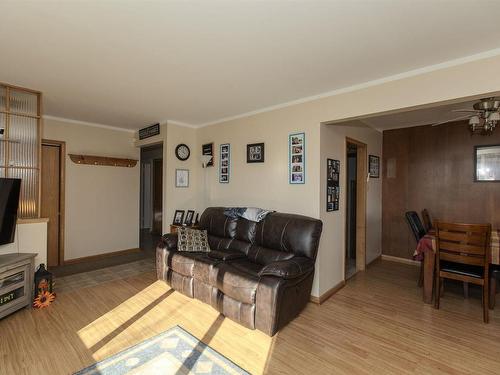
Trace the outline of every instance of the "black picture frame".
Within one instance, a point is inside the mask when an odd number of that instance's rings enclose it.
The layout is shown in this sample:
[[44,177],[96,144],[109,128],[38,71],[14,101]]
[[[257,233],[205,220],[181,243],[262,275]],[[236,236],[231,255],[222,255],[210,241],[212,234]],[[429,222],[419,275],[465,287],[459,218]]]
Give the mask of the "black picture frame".
[[175,225],[182,225],[183,223],[185,211],[183,210],[176,210],[174,214],[174,216],[172,224]]
[[474,153],[473,157],[474,163],[473,182],[486,183],[496,183],[500,182],[500,175],[498,178],[494,179],[487,179],[481,178],[479,177],[478,164],[478,151],[482,149],[486,149],[499,148],[498,156],[500,159],[500,144],[490,144],[486,145],[478,145],[474,146]]
[[186,226],[191,226],[193,221],[194,214],[194,210],[187,210],[185,218],[184,223]]
[[370,178],[379,178],[380,176],[380,157],[375,155],[369,155],[368,171],[369,171]]
[[252,144],[247,144],[247,163],[263,163],[265,159],[265,144],[263,143],[254,143]]
[[211,143],[203,144],[202,147],[202,155],[207,155],[212,156],[212,159],[207,163],[206,167],[210,167],[214,166],[214,158],[213,147],[214,143],[213,142]]
[[327,158],[326,181],[326,212],[339,211],[340,191],[340,161],[328,158]]

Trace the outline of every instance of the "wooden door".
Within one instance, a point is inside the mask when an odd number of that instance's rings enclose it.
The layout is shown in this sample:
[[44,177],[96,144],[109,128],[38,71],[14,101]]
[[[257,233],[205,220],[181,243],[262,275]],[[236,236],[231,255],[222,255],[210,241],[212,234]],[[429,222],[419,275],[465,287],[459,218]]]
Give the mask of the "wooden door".
[[41,217],[49,219],[48,223],[47,242],[47,265],[50,267],[61,265],[63,261],[62,250],[62,207],[63,203],[61,199],[63,191],[63,183],[62,163],[64,155],[62,143],[43,141],[42,146],[41,192]]
[[153,162],[153,227],[152,232],[156,234],[162,234],[162,217],[163,213],[162,204],[163,198],[162,200],[163,190],[162,185],[163,173],[162,175],[163,166],[162,159],[154,159]]

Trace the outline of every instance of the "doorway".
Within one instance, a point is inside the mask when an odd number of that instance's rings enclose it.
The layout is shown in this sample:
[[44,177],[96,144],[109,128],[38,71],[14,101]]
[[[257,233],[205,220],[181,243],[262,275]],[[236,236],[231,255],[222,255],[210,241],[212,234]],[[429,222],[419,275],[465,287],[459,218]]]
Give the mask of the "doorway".
[[47,226],[47,266],[53,268],[64,264],[64,220],[65,168],[65,142],[50,140],[42,140],[41,167],[41,217],[49,219]]
[[141,169],[140,173],[141,177],[140,186],[140,248],[146,251],[150,250],[154,251],[157,243],[162,234],[163,200],[163,145],[159,144],[141,148],[141,158],[140,163]]
[[367,148],[366,144],[352,139],[346,138],[346,202],[345,215],[346,219],[345,234],[346,238],[345,243],[345,279],[349,279],[358,271],[364,270],[366,265],[366,194]]

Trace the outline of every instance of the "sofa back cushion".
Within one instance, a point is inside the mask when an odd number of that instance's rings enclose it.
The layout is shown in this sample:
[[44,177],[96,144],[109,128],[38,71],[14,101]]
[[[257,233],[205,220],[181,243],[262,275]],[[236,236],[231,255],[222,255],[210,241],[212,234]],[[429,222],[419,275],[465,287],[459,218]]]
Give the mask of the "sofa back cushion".
[[[251,222],[245,219],[232,219],[224,215],[224,207],[210,207],[205,210],[200,219],[200,229],[207,229],[211,248],[217,236],[218,248],[229,248],[236,247],[245,253],[251,259],[262,264],[266,264],[272,261],[289,259],[295,256],[304,256],[315,260],[322,228],[322,224],[320,220],[300,215],[273,212],[267,215],[265,219],[259,223]],[[255,246],[242,246],[241,242],[251,244]]]
[[214,235],[220,237],[230,238],[234,238],[236,233],[236,229],[237,219],[230,218],[224,214],[224,208],[220,207],[210,207],[205,210],[201,216],[199,225],[200,229],[206,229],[209,235]]
[[320,220],[300,215],[281,213],[276,212],[267,215],[265,220],[257,224],[255,242],[257,245],[310,258],[315,260],[316,256],[322,229],[322,222]]

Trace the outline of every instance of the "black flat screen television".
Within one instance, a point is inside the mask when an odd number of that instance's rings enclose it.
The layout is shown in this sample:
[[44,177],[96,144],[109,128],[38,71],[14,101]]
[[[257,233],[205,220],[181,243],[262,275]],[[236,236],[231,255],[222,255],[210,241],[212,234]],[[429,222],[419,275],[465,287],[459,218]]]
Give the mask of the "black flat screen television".
[[6,244],[14,242],[20,193],[21,179],[5,178],[0,178],[0,245]]

